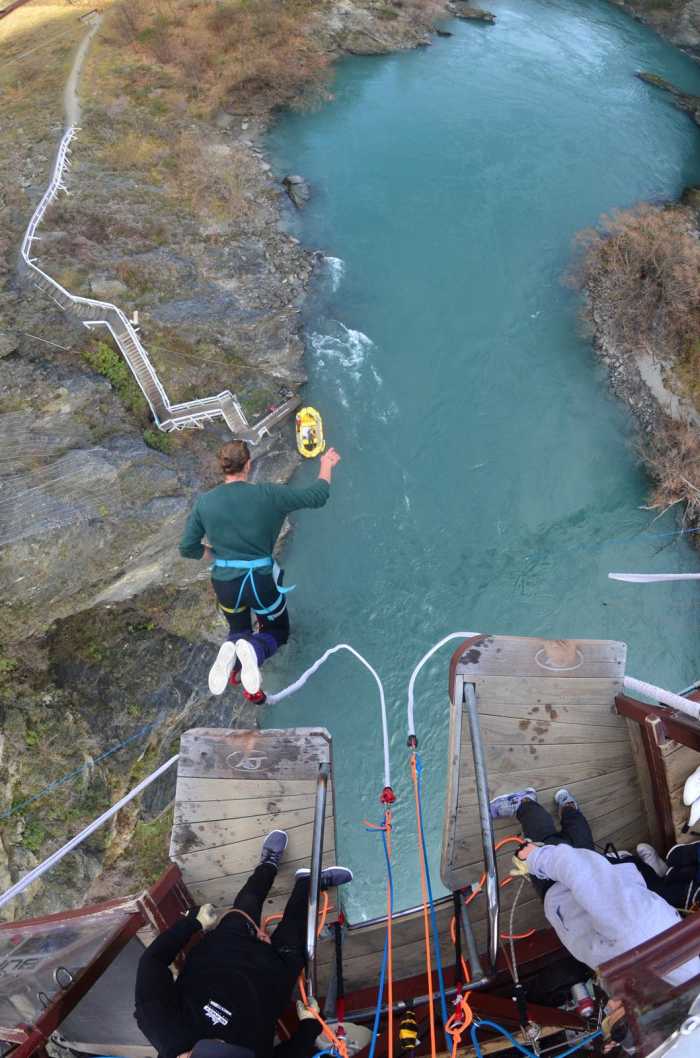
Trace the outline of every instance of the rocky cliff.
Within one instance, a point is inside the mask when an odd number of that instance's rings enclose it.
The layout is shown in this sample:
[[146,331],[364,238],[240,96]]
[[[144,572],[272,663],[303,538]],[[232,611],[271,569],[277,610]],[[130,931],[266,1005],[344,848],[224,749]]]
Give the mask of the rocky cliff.
[[[70,320],[19,273],[16,257],[24,228],[46,185],[63,124],[62,89],[85,26],[79,19],[95,2],[57,2],[25,6],[0,23],[0,41],[7,58],[0,73],[4,120],[0,132],[0,425],[5,441],[0,469],[0,567],[3,587],[0,664],[0,884],[9,884],[133,785],[176,747],[178,732],[195,724],[256,723],[256,716],[234,695],[212,701],[205,677],[224,626],[216,615],[204,566],[180,560],[175,547],[192,495],[215,482],[213,452],[229,435],[224,426],[165,436],[150,423],[145,403],[115,349]],[[284,211],[292,208],[263,155],[260,138],[275,107],[319,99],[329,92],[328,65],[342,52],[376,53],[429,42],[434,19],[446,9],[438,0],[324,0],[250,5],[176,2],[166,5],[125,0],[97,4],[105,16],[83,69],[80,91],[83,109],[66,196],[48,213],[38,246],[41,266],[74,293],[106,299],[137,315],[144,341],[171,399],[185,400],[229,389],[238,394],[251,420],[305,381],[299,315],[315,261],[285,230]],[[166,781],[68,859],[22,901],[22,910],[48,911],[137,886],[159,873],[166,857],[171,783]],[[288,479],[296,464],[291,424],[256,450],[255,475],[266,480]],[[45,786],[67,774],[70,780],[42,794]]]
[[700,0],[612,0],[617,4],[651,26],[676,46],[683,49],[700,59]]

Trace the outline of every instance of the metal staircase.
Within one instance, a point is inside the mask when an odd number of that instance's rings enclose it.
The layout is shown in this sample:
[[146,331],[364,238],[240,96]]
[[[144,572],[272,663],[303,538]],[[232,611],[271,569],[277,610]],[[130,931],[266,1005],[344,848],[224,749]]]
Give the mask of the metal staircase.
[[228,389],[217,395],[178,404],[170,402],[135,328],[123,311],[113,304],[72,294],[39,267],[32,253],[33,244],[40,239],[37,230],[48,208],[61,190],[67,191],[63,177],[70,164],[70,145],[78,130],[71,125],[62,136],[50,182],[29,223],[21,247],[21,258],[36,286],[49,295],[61,309],[79,318],[88,329],[103,327],[108,329],[148,403],[156,425],[165,432],[193,428],[202,428],[206,422],[222,418],[236,438],[255,444],[278,422],[295,409],[299,402],[297,397],[290,398],[254,425],[250,425],[237,398]]

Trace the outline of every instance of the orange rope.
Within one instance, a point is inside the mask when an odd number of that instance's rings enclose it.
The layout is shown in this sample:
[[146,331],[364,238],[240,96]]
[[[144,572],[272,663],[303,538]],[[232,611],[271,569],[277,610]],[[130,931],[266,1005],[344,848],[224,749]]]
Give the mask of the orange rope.
[[323,1019],[319,1012],[312,1007],[309,1003],[303,980],[303,974],[301,974],[298,983],[302,1000],[307,1010],[311,1012],[320,1024],[322,1029],[334,1048],[338,1051],[342,1058],[348,1058],[348,1053],[345,1041],[338,1037]]
[[[465,904],[469,904],[478,895],[482,892],[487,875],[484,873],[477,884],[472,889],[472,891],[465,900]],[[496,852],[509,843],[516,843],[521,846],[525,843],[522,838],[515,835],[508,835],[499,841],[495,846]],[[511,935],[502,933],[499,938],[502,940],[516,940],[525,939],[533,935],[536,931],[534,928],[524,933]],[[500,888],[503,888],[511,883],[514,879],[509,876],[500,882]]]
[[425,862],[424,862],[417,769],[416,764],[416,756],[415,751],[411,757],[411,769],[416,810],[416,818],[421,868],[421,885],[422,893],[427,982],[428,986],[431,1058],[436,1058],[437,1053],[435,1024],[434,1001],[432,977],[432,964],[430,946],[430,933]]
[[[473,1012],[470,1005],[471,993],[467,992],[458,997],[458,1007],[449,1018],[445,1027],[447,1032],[452,1035],[452,1051],[451,1058],[455,1058],[464,1033],[473,1021]],[[462,955],[460,955],[461,968],[465,983],[469,983],[471,979],[468,967]],[[456,920],[454,916],[451,921],[450,930],[452,942],[456,945]]]

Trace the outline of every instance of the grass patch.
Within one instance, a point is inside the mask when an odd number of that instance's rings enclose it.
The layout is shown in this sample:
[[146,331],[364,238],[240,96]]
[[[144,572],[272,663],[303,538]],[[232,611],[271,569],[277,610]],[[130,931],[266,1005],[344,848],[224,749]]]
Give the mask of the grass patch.
[[174,448],[173,441],[170,435],[158,429],[152,428],[148,428],[143,431],[143,439],[147,446],[155,450],[165,454],[172,454]]
[[109,381],[120,399],[127,409],[137,416],[142,417],[147,413],[147,403],[141,391],[133,377],[121,354],[105,342],[98,341],[82,350],[82,357],[91,367]]

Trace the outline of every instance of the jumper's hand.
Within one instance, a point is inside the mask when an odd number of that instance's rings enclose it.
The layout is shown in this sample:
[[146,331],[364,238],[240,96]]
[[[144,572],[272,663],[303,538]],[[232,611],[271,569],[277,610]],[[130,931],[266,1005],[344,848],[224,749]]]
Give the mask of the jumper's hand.
[[337,465],[341,458],[334,448],[328,448],[320,458],[319,465],[319,471],[318,478],[330,482],[332,475],[333,468]]
[[301,1000],[297,1000],[296,1006],[297,1010],[297,1014],[299,1021],[306,1019],[313,1018],[315,1019],[317,1014],[319,1013],[319,1004],[313,996],[309,1002],[309,1006],[311,1009],[307,1008]]
[[210,902],[201,906],[198,911],[196,917],[202,928],[205,931],[211,930],[216,924],[219,916]]
[[204,548],[203,559],[208,562],[214,562],[214,553],[208,545],[205,545]]

